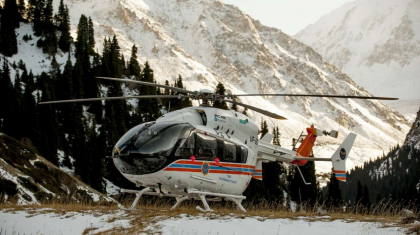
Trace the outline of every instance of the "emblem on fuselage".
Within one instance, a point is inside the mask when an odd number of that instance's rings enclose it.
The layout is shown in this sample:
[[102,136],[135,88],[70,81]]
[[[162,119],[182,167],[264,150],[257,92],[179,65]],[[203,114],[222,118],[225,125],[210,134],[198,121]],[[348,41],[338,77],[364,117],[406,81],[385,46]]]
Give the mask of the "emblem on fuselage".
[[208,174],[210,169],[210,166],[208,162],[204,162],[201,168],[201,170],[204,176]]
[[340,158],[343,160],[345,160],[346,156],[346,151],[343,147],[340,151]]

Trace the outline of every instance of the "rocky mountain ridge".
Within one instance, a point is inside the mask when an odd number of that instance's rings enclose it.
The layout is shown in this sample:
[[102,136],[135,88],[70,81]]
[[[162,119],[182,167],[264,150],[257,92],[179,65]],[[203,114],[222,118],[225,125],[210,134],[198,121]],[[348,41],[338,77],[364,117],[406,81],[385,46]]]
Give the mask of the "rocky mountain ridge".
[[315,23],[306,27],[293,37],[312,47],[327,60],[352,78],[358,84],[375,95],[399,97],[405,103],[389,103],[403,114],[408,114],[409,122],[413,121],[420,104],[420,95],[418,91],[420,84],[418,76],[420,72],[420,19],[417,14],[420,10],[420,2],[416,0],[403,0],[399,1],[387,0],[357,0],[346,4],[324,16]]
[[[223,82],[230,93],[236,94],[249,93],[303,93],[361,95],[371,95],[338,69],[326,61],[310,47],[294,39],[277,29],[264,26],[244,13],[236,7],[218,1],[202,0],[173,0],[169,1],[157,0],[112,0],[102,1],[92,0],[80,1],[70,0],[66,2],[70,8],[72,29],[76,29],[80,13],[92,17],[95,29],[96,47],[101,52],[104,37],[117,36],[123,53],[128,59],[133,43],[139,47],[138,53],[141,64],[148,60],[154,71],[155,78],[160,84],[167,80],[172,83],[178,74],[182,76],[187,89],[214,88],[218,82]],[[318,142],[321,146],[315,150],[320,156],[331,153],[349,132],[355,132],[359,135],[351,159],[354,164],[360,164],[367,158],[373,157],[404,139],[405,135],[409,128],[406,120],[399,114],[378,101],[350,100],[342,99],[281,97],[277,98],[254,97],[241,99],[242,102],[272,111],[288,118],[288,121],[279,122],[251,112],[252,118],[259,123],[263,117],[270,126],[279,125],[283,146],[290,146],[292,137],[297,137],[304,128],[312,124],[325,129],[335,129],[341,133],[337,141],[330,138],[320,138]],[[22,58],[24,51],[12,58]]]

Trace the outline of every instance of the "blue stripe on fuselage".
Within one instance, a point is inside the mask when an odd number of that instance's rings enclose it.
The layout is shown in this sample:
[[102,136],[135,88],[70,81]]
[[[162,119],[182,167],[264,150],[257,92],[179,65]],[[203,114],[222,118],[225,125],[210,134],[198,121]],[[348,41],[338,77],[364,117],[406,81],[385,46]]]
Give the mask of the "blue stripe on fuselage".
[[[213,170],[228,170],[244,172],[250,172],[250,173],[254,172],[254,169],[244,168],[236,167],[232,167],[214,166],[210,166],[210,169]],[[196,169],[201,169],[202,165],[183,164],[178,164],[174,163],[175,164],[172,164],[168,167],[179,168]]]

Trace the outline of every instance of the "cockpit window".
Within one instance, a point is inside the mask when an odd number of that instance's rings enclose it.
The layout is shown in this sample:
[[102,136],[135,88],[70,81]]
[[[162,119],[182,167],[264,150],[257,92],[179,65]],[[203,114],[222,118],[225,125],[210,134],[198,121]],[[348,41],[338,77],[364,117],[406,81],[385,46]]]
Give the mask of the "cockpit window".
[[236,153],[236,149],[237,149],[236,145],[230,142],[224,141],[224,149],[223,154],[222,161],[232,162],[236,162],[236,157],[237,159]]
[[172,152],[178,140],[186,132],[190,133],[193,128],[190,124],[182,123],[169,123],[171,122],[157,123],[152,122],[140,125],[133,128],[122,137],[118,142],[113,153],[114,158],[114,162],[119,169],[124,173],[131,174],[146,174],[155,172],[163,167],[167,164],[168,157]]
[[116,146],[120,151],[120,155],[135,154],[133,153],[140,154],[151,156],[166,156],[169,152],[174,146],[177,141],[182,130],[185,128],[192,127],[188,124],[174,123],[168,123],[153,123],[144,125],[140,125],[136,127],[131,130],[118,142]]

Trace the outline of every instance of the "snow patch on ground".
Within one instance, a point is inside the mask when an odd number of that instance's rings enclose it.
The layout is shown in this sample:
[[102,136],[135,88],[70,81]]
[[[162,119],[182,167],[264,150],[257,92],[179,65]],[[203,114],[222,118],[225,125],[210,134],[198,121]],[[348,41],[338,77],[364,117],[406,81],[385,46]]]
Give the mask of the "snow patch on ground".
[[[122,227],[126,228],[130,226],[130,220],[125,219],[126,215],[122,210],[116,213],[95,216],[94,211],[86,212],[50,213],[38,213],[34,215],[25,211],[12,211],[2,210],[0,213],[1,222],[0,227],[5,234],[66,234],[70,235],[75,234],[79,235],[83,233],[85,229],[91,229],[89,234],[103,232],[113,228]],[[41,212],[39,210],[34,212]]]
[[260,217],[243,218],[234,218],[228,217],[224,218],[212,219],[205,217],[194,217],[182,216],[181,218],[171,219],[159,221],[156,225],[150,226],[151,231],[160,232],[163,234],[181,234],[185,235],[202,234],[224,234],[228,235],[237,234],[308,234],[316,235],[321,234],[323,235],[328,234],[334,235],[339,234],[355,234],[401,234],[403,229],[394,227],[382,228],[380,223],[364,222],[350,222],[342,220],[328,221],[328,217],[324,222],[322,217],[317,221],[308,221],[304,217],[297,220],[287,219],[268,219]]
[[[329,216],[310,217],[298,217],[294,219],[283,218],[281,219],[270,219],[258,216],[252,217],[238,217],[233,214],[226,215],[210,214],[196,216],[184,215],[173,217],[163,216],[156,216],[141,223],[148,226],[137,232],[140,234],[166,234],[170,235],[221,234],[298,234],[311,234],[315,235],[322,234],[386,234],[391,235],[404,233],[404,228],[395,227],[393,224],[386,224],[386,226],[382,223],[338,220],[332,221]],[[78,212],[55,211],[49,208],[41,209],[27,209],[22,211],[7,209],[0,210],[0,218],[1,218],[0,229],[6,234],[96,234],[107,231],[116,231],[120,228],[127,229],[139,225],[132,222],[138,221],[141,214],[135,213],[130,213],[120,210],[107,210],[106,213],[98,211],[89,210]]]

